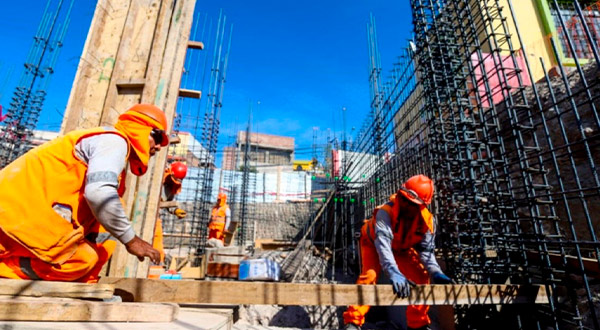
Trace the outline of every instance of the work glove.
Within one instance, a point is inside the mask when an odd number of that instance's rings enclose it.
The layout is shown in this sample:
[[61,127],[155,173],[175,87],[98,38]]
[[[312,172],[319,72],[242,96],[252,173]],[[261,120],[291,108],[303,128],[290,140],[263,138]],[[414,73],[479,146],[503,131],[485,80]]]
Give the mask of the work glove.
[[434,284],[451,284],[455,283],[454,281],[443,273],[441,272],[437,272],[432,275],[432,280]]
[[178,208],[174,211],[174,214],[180,219],[182,219],[186,217],[187,213],[185,210]]
[[411,288],[415,286],[415,283],[409,280],[407,280],[405,276],[404,277],[401,273],[397,273],[390,276],[390,280],[393,287],[393,292],[400,298],[405,298],[409,297]]

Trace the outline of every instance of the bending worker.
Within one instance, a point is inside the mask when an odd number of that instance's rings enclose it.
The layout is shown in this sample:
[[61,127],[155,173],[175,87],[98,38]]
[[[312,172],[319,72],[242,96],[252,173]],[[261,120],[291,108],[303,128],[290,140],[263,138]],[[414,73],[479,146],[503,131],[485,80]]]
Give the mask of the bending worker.
[[229,226],[231,218],[231,212],[229,207],[226,202],[227,201],[227,197],[225,193],[219,193],[217,198],[218,198],[216,203],[213,207],[211,213],[211,220],[208,227],[209,229],[209,234],[208,239],[214,238],[220,240],[224,243],[224,232]]
[[73,131],[31,150],[0,171],[0,277],[19,279],[95,282],[103,265],[109,258],[116,243],[111,239],[116,239],[126,246],[127,251],[142,261],[147,257],[155,263],[159,262],[160,253],[134,233],[120,198],[124,194],[127,169],[128,164],[133,175],[140,176],[147,171],[149,159],[168,144],[167,119],[163,111],[153,105],[139,103],[120,115],[114,127],[102,127]]
[[[171,201],[175,199],[176,195],[180,193],[182,188],[182,182],[187,173],[187,166],[181,162],[175,162],[166,167],[163,179],[163,186],[161,198],[162,201]],[[153,247],[160,252],[160,262],[164,263],[165,259],[163,237],[162,220],[157,217],[155,228],[153,243]],[[167,209],[169,213],[173,214],[179,219],[185,218],[187,214],[186,211],[178,207],[172,207]]]
[[[429,211],[427,207],[431,202],[434,192],[434,187],[431,179],[423,175],[416,175],[407,180],[394,196],[392,195],[389,202],[375,209],[373,217],[366,221],[361,230],[360,242],[361,254],[361,273],[356,284],[375,284],[382,268],[390,278],[395,295],[403,299],[410,295],[411,286],[415,284],[429,284],[431,277],[436,284],[447,284],[453,281],[443,273],[434,256],[434,238],[435,226],[433,216]],[[430,319],[428,315],[429,306],[423,305],[408,305],[406,315],[408,329],[429,329]],[[371,306],[350,306],[343,316],[346,329],[358,329],[365,323],[365,315]]]

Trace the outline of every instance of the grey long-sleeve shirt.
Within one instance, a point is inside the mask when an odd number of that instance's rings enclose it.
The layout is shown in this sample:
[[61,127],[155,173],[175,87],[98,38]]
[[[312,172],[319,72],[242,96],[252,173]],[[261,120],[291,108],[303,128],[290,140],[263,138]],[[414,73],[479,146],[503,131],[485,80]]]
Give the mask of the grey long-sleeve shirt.
[[[384,211],[379,211],[376,216],[375,233],[375,247],[378,253],[381,266],[388,276],[395,274],[402,274],[397,266],[392,250],[393,230],[391,224],[391,219],[388,213]],[[433,274],[437,272],[441,272],[441,269],[435,258],[434,251],[435,248],[434,235],[429,229],[425,234],[421,242],[414,247],[418,251],[420,260],[425,267],[429,274]],[[434,223],[435,230],[435,220]]]
[[122,243],[126,244],[135,237],[135,233],[131,225],[118,195],[118,177],[127,164],[127,142],[121,137],[115,134],[100,134],[82,139],[75,145],[75,155],[88,165],[84,195],[93,214],[106,230]]

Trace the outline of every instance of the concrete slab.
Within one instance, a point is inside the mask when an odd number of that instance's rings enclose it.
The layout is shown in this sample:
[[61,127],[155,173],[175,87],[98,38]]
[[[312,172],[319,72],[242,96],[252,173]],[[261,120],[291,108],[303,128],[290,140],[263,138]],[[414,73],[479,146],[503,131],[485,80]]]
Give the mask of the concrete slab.
[[233,309],[217,309],[182,307],[176,320],[172,322],[158,323],[136,323],[114,322],[14,322],[0,321],[0,329],[7,330],[44,330],[67,329],[106,330],[160,330],[164,329],[175,330],[232,330],[233,324]]

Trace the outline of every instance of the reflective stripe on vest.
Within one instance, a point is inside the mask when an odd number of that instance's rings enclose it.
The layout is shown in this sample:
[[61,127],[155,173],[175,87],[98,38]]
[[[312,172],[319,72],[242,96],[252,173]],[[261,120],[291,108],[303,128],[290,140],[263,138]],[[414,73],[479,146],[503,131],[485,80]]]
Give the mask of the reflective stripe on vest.
[[227,204],[224,205],[219,207],[214,207],[212,210],[211,222],[214,223],[220,223],[225,224],[226,222],[226,212],[228,208]]
[[26,257],[20,257],[19,260],[20,271],[32,280],[42,280],[33,269],[31,265],[31,259]]

